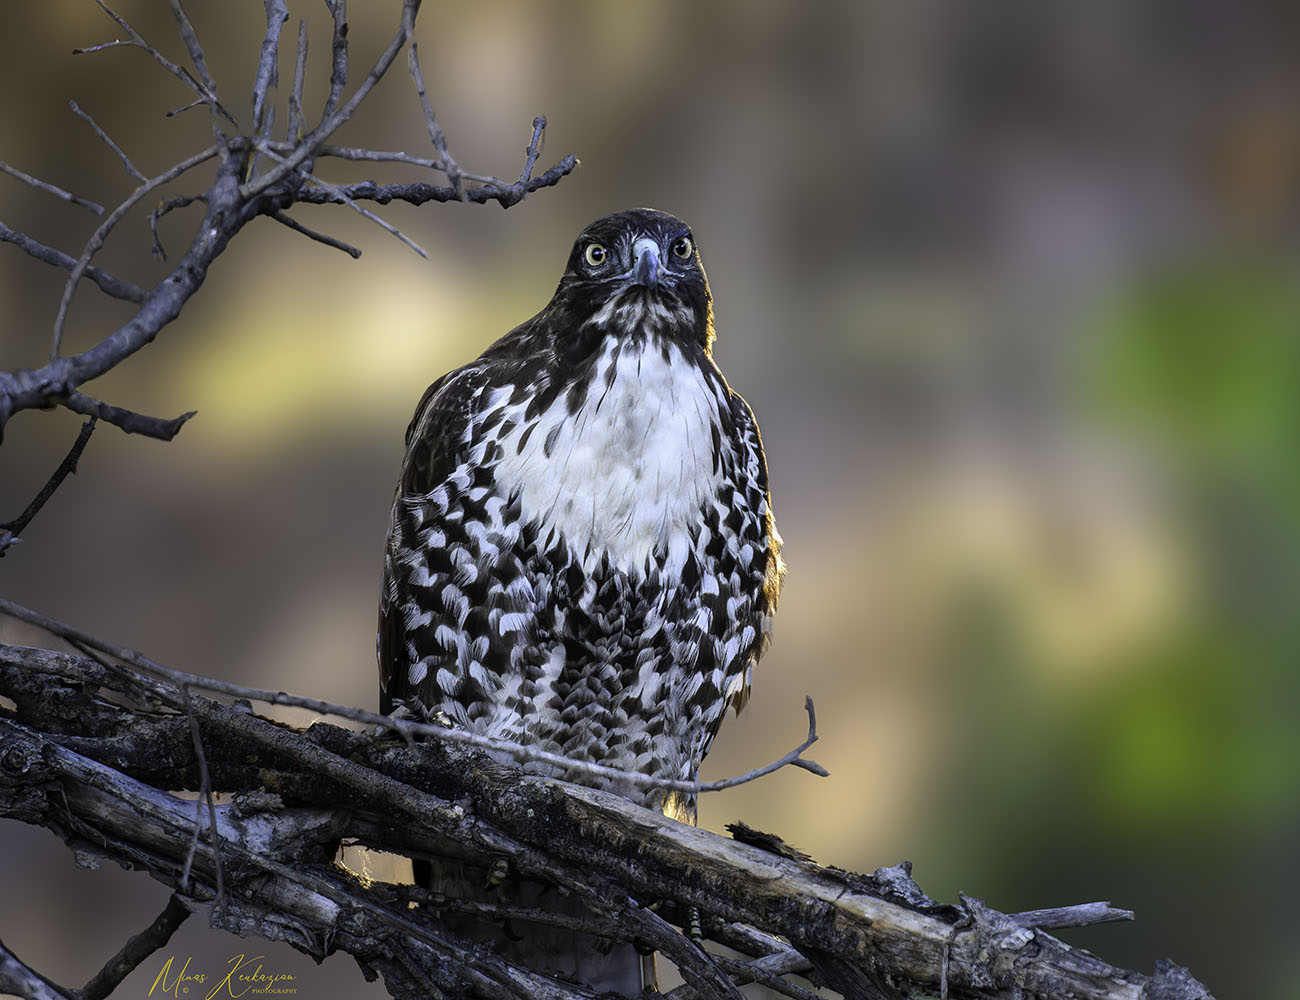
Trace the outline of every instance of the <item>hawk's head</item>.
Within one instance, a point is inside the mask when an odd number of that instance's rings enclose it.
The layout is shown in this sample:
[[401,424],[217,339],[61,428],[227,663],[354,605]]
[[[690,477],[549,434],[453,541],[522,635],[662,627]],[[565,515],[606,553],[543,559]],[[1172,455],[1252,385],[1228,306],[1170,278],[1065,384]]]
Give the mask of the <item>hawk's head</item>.
[[564,309],[570,331],[583,330],[582,341],[611,335],[632,338],[654,337],[698,344],[707,354],[711,349],[713,337],[712,298],[690,227],[672,215],[649,209],[634,209],[605,216],[586,227],[576,241],[551,307]]

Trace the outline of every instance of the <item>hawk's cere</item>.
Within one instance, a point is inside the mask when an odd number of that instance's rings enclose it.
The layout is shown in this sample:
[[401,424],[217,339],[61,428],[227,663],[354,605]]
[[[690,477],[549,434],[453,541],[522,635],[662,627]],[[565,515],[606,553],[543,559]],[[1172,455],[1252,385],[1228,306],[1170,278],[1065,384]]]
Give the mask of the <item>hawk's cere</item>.
[[[553,299],[542,311],[501,338],[474,361],[437,379],[425,393],[410,424],[387,544],[378,638],[383,711],[404,705],[422,715],[441,711],[458,726],[583,760],[668,778],[694,779],[729,705],[740,710],[748,697],[752,668],[767,645],[783,570],[769,499],[766,462],[757,425],[746,402],[730,389],[711,356],[714,333],[711,295],[692,233],[679,219],[653,210],[631,210],[597,220],[579,235]],[[608,787],[668,814],[693,820],[694,798],[608,783]]]

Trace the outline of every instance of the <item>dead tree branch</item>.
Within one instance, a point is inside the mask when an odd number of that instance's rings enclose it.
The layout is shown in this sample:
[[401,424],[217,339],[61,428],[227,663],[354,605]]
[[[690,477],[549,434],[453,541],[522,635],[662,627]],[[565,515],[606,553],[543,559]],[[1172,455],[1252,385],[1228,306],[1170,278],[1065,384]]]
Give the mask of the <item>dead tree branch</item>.
[[[408,161],[448,177],[450,185],[335,184],[316,175],[316,165],[332,135],[352,118],[362,102],[411,41],[419,2],[405,0],[392,40],[349,95],[348,13],[342,0],[329,2],[333,36],[329,95],[315,124],[309,128],[302,98],[307,59],[305,26],[299,26],[293,84],[288,97],[287,129],[282,140],[273,138],[281,29],[289,14],[285,0],[266,0],[266,28],[249,97],[253,120],[247,132],[221,103],[197,34],[178,0],[169,3],[194,72],[172,62],[102,0],[94,0],[127,37],[77,50],[82,55],[121,46],[139,48],[195,95],[212,112],[214,143],[147,179],[99,125],[74,102],[72,107],[118,157],[138,186],[109,213],[100,205],[4,165],[0,171],[49,194],[104,215],[75,258],[0,224],[0,238],[38,259],[70,271],[52,329],[50,361],[41,368],[0,371],[0,430],[17,411],[59,406],[94,415],[127,430],[168,440],[189,416],[161,421],[89,398],[81,388],[127,359],[155,339],[203,284],[208,268],[251,220],[267,216],[316,241],[358,256],[360,251],[340,240],[298,224],[287,212],[295,203],[337,203],[349,205],[418,250],[413,240],[357,202],[495,201],[508,208],[533,191],[555,183],[574,169],[577,160],[568,156],[538,177],[532,177],[545,120],[537,118],[519,182],[460,172],[439,130],[436,137],[438,160]],[[219,163],[205,190],[170,198],[148,218],[156,234],[157,219],[172,208],[201,200],[207,207],[185,253],[166,276],[147,290],[96,268],[92,261],[123,221],[146,198],[211,160]],[[139,305],[133,317],[80,354],[63,354],[64,333],[75,293],[85,276],[107,294]],[[433,110],[422,87],[416,96],[430,123]],[[385,162],[388,155],[357,149],[357,158]],[[347,147],[330,147],[330,156],[345,156]]]
[[[852,996],[905,997],[917,991],[968,998],[1063,996],[1132,1000],[1210,996],[1185,971],[1164,965],[1150,976],[1115,968],[1050,936],[1040,928],[1128,916],[1101,903],[1006,916],[969,897],[947,906],[926,898],[903,865],[860,876],[679,824],[608,793],[521,771],[471,747],[438,740],[415,744],[318,723],[303,732],[193,693],[171,681],[125,664],[30,648],[0,646],[0,692],[17,707],[0,713],[0,814],[52,828],[78,853],[143,867],[182,893],[187,906],[205,908],[212,925],[285,941],[316,957],[343,950],[379,973],[394,997],[426,995],[430,985],[449,996],[589,998],[589,992],[514,965],[450,929],[448,914],[569,922],[570,929],[654,947],[680,968],[688,983],[679,997],[734,997],[738,983],[761,982],[805,998],[807,981]],[[353,878],[333,863],[343,840],[386,851],[445,858],[488,872],[508,858],[509,880],[555,886],[582,903],[582,916],[530,912],[502,897],[500,908]],[[194,802],[170,793],[204,786],[199,744],[213,789],[236,794],[232,804],[213,805],[196,842]],[[702,937],[740,951],[742,960],[713,957],[681,931],[697,910]],[[224,868],[225,900],[215,908],[217,857]],[[188,890],[179,880],[193,849]]]

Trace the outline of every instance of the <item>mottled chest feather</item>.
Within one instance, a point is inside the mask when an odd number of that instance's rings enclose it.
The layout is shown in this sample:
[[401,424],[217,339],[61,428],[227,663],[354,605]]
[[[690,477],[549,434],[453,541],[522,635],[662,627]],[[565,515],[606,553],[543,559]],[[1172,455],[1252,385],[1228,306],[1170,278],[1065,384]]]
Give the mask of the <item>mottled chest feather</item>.
[[[628,573],[643,571],[651,554],[662,547],[670,551],[679,548],[719,488],[719,464],[715,452],[726,388],[674,345],[661,346],[652,341],[638,347],[610,340],[593,361],[584,392],[558,395],[552,404],[530,421],[523,419],[526,403],[509,404],[509,389],[494,389],[483,410],[499,431],[493,477],[503,495],[519,498],[521,514],[546,532],[561,535],[589,567],[607,556],[611,564]],[[499,422],[492,412],[500,407],[505,409]]]

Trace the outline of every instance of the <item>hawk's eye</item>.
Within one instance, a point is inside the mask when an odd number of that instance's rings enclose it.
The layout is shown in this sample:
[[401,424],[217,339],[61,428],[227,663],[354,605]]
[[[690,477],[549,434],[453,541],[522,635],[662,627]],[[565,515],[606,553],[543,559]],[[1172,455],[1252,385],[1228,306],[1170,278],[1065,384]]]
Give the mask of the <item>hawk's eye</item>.
[[675,256],[684,260],[692,257],[694,250],[692,242],[690,238],[686,236],[681,236],[672,244],[672,251]]
[[593,243],[587,246],[585,253],[585,259],[588,265],[594,268],[599,268],[606,262],[607,256],[607,251],[601,244]]

